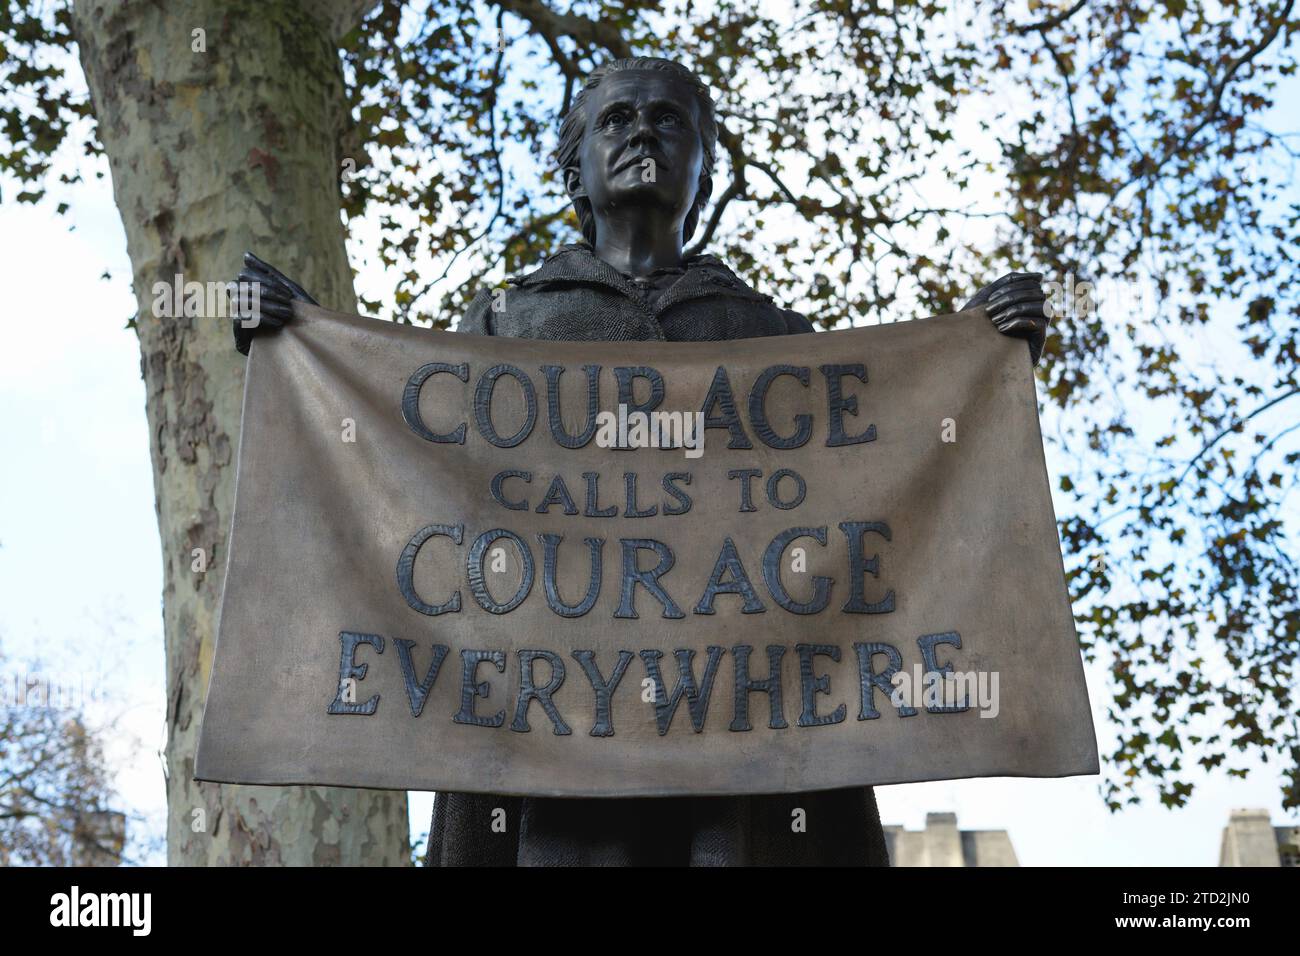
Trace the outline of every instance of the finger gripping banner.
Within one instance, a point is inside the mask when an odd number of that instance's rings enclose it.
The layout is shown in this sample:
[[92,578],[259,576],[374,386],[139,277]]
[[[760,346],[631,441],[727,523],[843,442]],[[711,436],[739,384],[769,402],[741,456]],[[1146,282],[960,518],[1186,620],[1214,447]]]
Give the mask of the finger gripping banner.
[[247,369],[235,505],[219,628],[195,771],[200,780],[567,796],[704,795],[768,793],[993,775],[1058,776],[1098,772],[1096,745],[1048,484],[1028,352],[1023,341],[998,334],[982,311],[825,333],[704,343],[540,341],[434,332],[305,307],[283,331],[257,338]]

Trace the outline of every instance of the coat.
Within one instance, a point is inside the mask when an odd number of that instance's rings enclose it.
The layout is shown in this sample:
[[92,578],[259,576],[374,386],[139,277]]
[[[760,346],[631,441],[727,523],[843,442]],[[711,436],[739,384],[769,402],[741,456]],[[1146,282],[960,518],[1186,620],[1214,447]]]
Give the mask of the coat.
[[[487,794],[437,793],[426,859],[427,865],[888,865],[888,853],[872,789],[860,787],[795,794],[743,796],[603,799],[510,797]],[[679,270],[666,270],[645,279],[630,279],[597,257],[588,245],[565,246],[534,272],[508,280],[503,290],[480,290],[456,332],[557,340],[607,340],[711,341],[814,332],[811,322],[750,288],[714,256],[695,256]],[[492,826],[496,810],[505,810],[503,833]],[[806,830],[796,833],[796,811],[802,809]]]

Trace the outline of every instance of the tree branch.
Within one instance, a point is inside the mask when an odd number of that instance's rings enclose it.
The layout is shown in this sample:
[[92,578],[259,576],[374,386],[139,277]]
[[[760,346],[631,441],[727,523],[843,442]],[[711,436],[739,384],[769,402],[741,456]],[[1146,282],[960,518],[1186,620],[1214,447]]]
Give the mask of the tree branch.
[[1276,397],[1254,410],[1219,433],[1196,454],[1188,463],[1186,467],[1175,482],[1175,486],[1181,483],[1200,459],[1215,447],[1226,436],[1241,429],[1249,421],[1271,408],[1292,397],[1300,395],[1300,389],[1294,389]]
[[307,11],[313,13],[318,20],[325,24],[333,41],[337,43],[348,33],[359,25],[369,11],[378,5],[378,0],[331,0],[324,4],[311,2],[303,5]]
[[524,20],[551,45],[551,41],[558,36],[568,36],[580,43],[601,48],[618,58],[633,57],[632,51],[616,25],[609,21],[598,21],[577,14],[556,12],[539,0],[496,0],[496,6]]
[[1059,13],[1035,23],[1013,26],[1013,31],[1021,36],[1031,32],[1045,33],[1068,20],[1086,5],[1087,0],[1078,0],[1074,4]]

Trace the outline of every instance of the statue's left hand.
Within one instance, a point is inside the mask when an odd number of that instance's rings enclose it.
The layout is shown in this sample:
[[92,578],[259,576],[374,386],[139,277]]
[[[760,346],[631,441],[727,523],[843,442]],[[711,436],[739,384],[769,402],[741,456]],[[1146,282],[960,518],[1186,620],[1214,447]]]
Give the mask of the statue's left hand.
[[963,310],[983,305],[989,317],[1002,333],[1028,339],[1033,365],[1037,364],[1042,351],[1049,322],[1045,309],[1047,298],[1041,286],[1042,273],[1009,273],[983,288],[965,305]]

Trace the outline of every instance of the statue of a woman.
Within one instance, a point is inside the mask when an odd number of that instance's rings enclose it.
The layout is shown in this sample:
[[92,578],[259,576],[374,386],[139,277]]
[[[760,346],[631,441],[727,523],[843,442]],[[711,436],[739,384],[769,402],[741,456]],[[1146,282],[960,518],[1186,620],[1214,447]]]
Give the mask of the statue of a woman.
[[[709,341],[814,332],[811,322],[750,288],[714,256],[683,257],[683,248],[711,194],[717,135],[713,103],[706,87],[689,69],[666,59],[639,57],[609,62],[592,72],[563,120],[557,157],[587,242],[564,247],[535,271],[509,280],[505,290],[481,290],[456,330],[460,332],[541,339]],[[885,842],[872,789],[859,787],[797,794],[744,796],[607,799],[541,798],[449,793],[437,794],[428,851],[429,865],[694,864],[889,865]],[[965,307],[983,305],[1001,332],[1027,338],[1034,363],[1041,352],[1047,325],[1039,274],[1012,273],[980,291]],[[246,353],[253,336],[291,320],[293,299],[314,302],[303,289],[251,254],[239,281],[260,285],[260,320],[254,329],[235,321],[236,347]],[[498,807],[507,811],[506,833],[492,832],[493,813]],[[804,831],[791,827],[795,809],[803,810]]]

